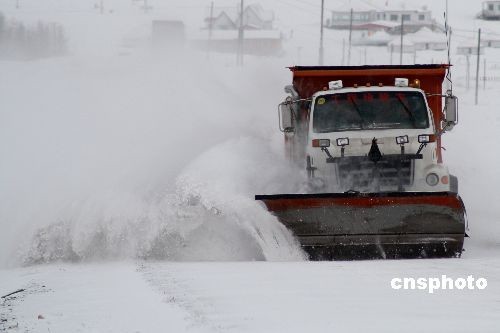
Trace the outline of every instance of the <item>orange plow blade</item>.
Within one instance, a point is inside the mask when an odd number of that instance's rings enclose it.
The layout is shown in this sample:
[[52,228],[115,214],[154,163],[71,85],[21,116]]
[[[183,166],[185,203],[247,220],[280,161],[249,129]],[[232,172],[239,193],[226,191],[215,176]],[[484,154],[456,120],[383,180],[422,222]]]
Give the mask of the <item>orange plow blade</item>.
[[302,246],[312,259],[360,259],[383,258],[440,257],[458,257],[462,253],[465,234],[466,215],[464,205],[461,199],[456,193],[446,192],[395,192],[393,193],[336,193],[302,194],[258,195],[254,199],[263,201],[269,211],[297,236]]

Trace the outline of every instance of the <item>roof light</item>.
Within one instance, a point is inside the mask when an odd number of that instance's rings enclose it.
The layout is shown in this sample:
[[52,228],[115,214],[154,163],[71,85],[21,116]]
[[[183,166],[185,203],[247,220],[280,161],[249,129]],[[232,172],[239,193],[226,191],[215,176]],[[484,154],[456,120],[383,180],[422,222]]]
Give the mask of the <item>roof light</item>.
[[328,83],[329,89],[334,90],[343,88],[343,84],[342,80],[337,80],[335,81],[331,81]]
[[328,139],[313,139],[312,142],[312,147],[329,147],[330,145],[330,140]]
[[395,78],[395,86],[398,87],[408,87],[408,79],[406,78]]
[[349,138],[337,138],[336,141],[337,146],[344,146],[349,145]]
[[403,135],[405,136],[400,136],[396,137],[396,140],[397,144],[401,144],[399,145],[405,144],[409,142],[409,139],[407,135]]

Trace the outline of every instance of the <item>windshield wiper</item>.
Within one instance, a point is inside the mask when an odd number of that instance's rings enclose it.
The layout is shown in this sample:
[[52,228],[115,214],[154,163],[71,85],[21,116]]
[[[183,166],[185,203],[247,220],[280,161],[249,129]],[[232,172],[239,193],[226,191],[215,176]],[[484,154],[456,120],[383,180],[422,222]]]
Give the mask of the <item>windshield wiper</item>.
[[400,103],[403,107],[405,111],[409,116],[410,118],[410,120],[414,128],[416,127],[416,124],[415,119],[412,113],[409,109],[405,104],[400,96],[397,96],[397,98]]

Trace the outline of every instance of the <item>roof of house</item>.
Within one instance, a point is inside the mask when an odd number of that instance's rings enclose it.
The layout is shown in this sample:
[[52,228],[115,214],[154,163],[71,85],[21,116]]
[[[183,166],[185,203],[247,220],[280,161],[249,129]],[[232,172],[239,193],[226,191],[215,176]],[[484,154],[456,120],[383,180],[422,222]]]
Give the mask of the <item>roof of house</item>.
[[[218,7],[214,8],[213,13],[213,17],[216,18],[222,15],[225,15],[235,23],[239,21],[240,15],[240,8],[235,6],[229,7]],[[250,4],[244,8],[244,13],[248,11],[253,11],[261,20],[265,22],[274,20],[274,12],[270,10],[264,10],[260,4]]]

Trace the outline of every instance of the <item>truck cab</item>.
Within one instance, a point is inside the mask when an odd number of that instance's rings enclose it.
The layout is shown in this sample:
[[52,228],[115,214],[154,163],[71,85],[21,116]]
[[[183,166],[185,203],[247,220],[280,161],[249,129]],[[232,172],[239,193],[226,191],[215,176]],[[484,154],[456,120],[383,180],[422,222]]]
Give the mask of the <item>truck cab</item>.
[[436,151],[436,135],[438,131],[434,123],[432,111],[429,106],[424,92],[414,83],[409,86],[406,78],[396,78],[393,86],[368,86],[343,87],[342,81],[329,82],[329,89],[317,92],[311,97],[306,152],[306,165],[314,190],[333,192],[344,192],[348,191],[365,192],[422,191],[450,191],[450,177],[448,168],[438,162]]
[[[458,192],[458,183],[456,177],[452,176],[442,162],[441,149],[441,137],[444,132],[451,129],[457,122],[457,99],[449,92],[443,94],[442,84],[448,65],[416,65],[408,66],[311,67],[290,67],[294,75],[293,84],[284,89],[290,95],[280,106],[281,126],[285,136],[285,145],[291,159],[306,168],[311,192],[330,192],[335,193],[352,192],[369,193],[392,192]],[[442,107],[442,98],[446,101],[444,111]]]

